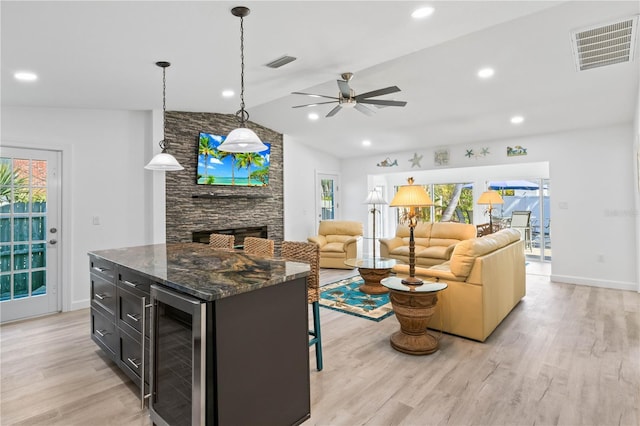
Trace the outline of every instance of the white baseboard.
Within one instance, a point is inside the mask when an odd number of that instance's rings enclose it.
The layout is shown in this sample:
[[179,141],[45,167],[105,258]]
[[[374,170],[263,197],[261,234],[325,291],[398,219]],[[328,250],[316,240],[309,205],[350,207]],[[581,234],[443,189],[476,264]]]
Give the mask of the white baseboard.
[[562,275],[554,275],[552,274],[549,279],[554,282],[564,283],[597,287],[633,291],[640,291],[637,283],[608,280],[597,280],[588,278]]
[[90,302],[89,298],[84,300],[78,301],[74,301],[71,303],[70,310],[71,311],[89,308],[90,306]]

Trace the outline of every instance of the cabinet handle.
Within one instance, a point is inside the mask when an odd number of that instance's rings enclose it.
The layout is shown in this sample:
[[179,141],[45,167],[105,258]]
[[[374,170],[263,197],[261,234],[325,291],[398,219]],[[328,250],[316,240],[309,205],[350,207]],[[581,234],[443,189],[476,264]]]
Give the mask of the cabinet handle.
[[110,334],[112,333],[105,331],[107,330],[96,330],[95,332],[101,337],[103,337]]
[[[131,364],[137,369],[139,369],[141,362],[136,359],[128,358],[127,357],[127,361]],[[143,379],[142,385],[144,388],[144,377]]]
[[146,316],[146,309],[151,307],[152,305],[146,303],[146,297],[142,297],[141,300],[142,324],[141,327],[141,349],[142,359],[141,382],[140,392],[141,406],[141,410],[144,410],[145,400],[151,396],[151,392],[148,394],[145,393],[145,374],[146,366],[144,362],[145,350]]
[[139,285],[137,283],[131,282],[127,280],[123,280],[125,281],[121,281],[125,284],[131,287],[135,288]]
[[137,322],[139,321],[139,317],[141,316],[137,315],[133,315],[129,313],[127,313],[126,316],[131,319]]
[[97,298],[100,300],[105,300],[103,299],[109,298],[109,296],[104,294],[100,294],[96,293],[95,296]]
[[93,269],[97,271],[102,273],[103,272],[110,270],[106,268],[98,267],[94,266]]

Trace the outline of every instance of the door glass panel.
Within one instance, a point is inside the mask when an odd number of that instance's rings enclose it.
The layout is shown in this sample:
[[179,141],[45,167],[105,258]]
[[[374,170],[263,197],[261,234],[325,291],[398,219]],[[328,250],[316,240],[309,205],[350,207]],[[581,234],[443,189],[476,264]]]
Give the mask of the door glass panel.
[[321,198],[322,202],[321,209],[321,220],[331,220],[335,218],[335,198],[334,181],[331,179],[322,179],[321,182],[322,191]]
[[29,217],[15,217],[14,220],[14,241],[28,241],[29,235]]
[[32,272],[32,296],[42,295],[46,294],[46,274],[44,270]]
[[1,217],[0,220],[0,242],[6,243],[11,241],[11,219],[8,217]]
[[2,245],[0,248],[0,271],[5,272],[9,272],[11,269],[11,245]]
[[14,270],[21,270],[28,269],[29,265],[29,245],[15,245],[13,250],[14,266]]
[[32,219],[32,234],[31,239],[36,241],[40,240],[42,241],[46,239],[46,216],[33,216]]
[[14,281],[14,299],[28,297],[29,295],[28,281],[29,275],[28,273],[18,273],[13,275]]
[[39,244],[32,244],[32,259],[31,264],[32,262],[32,268],[42,268],[46,266],[46,244],[43,243]]
[[10,287],[11,283],[11,276],[9,275],[1,275],[0,278],[0,301],[10,300],[11,298],[11,291]]

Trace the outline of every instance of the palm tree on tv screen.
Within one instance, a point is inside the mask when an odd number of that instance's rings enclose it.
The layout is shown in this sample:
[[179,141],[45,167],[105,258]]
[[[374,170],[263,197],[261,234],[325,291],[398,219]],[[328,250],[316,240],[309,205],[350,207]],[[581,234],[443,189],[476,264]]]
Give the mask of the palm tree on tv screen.
[[258,153],[251,152],[249,153],[239,153],[236,158],[238,161],[237,165],[238,169],[245,168],[247,169],[248,182],[248,186],[252,186],[251,181],[251,172],[250,170],[252,165],[262,167],[264,163],[264,157]]
[[209,157],[215,155],[215,149],[210,145],[209,140],[209,136],[200,134],[199,143],[199,154],[203,156],[204,160],[204,181],[209,184],[208,173],[209,161]]

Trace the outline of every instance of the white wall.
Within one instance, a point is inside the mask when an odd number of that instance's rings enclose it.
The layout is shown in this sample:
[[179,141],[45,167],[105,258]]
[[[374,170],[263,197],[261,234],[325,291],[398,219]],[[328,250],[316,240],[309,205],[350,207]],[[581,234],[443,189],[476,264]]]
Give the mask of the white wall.
[[632,151],[631,150],[632,163],[631,167],[635,170],[635,181],[634,185],[636,185],[635,200],[636,233],[636,257],[635,261],[636,265],[636,275],[638,284],[638,292],[640,292],[640,86],[639,84],[636,109],[634,117],[634,136],[635,138]]
[[[284,179],[284,239],[292,241],[306,241],[308,236],[315,235],[318,221],[315,211],[317,200],[319,196],[315,179],[316,172],[339,171],[340,162],[334,157],[303,145],[288,135],[283,135]],[[344,195],[341,200],[344,206]]]
[[[345,191],[344,218],[368,222],[367,211],[359,202],[378,179],[376,175],[402,172],[406,175],[416,175],[422,170],[441,170],[430,174],[431,181],[416,181],[423,184],[472,179],[478,181],[502,178],[526,178],[532,167],[529,163],[548,163],[551,182],[551,206],[553,251],[552,264],[552,277],[555,281],[634,290],[638,289],[636,236],[638,232],[636,214],[637,184],[628,154],[633,143],[633,129],[630,123],[626,125],[581,130],[519,139],[496,141],[450,147],[450,163],[447,167],[433,165],[434,149],[427,149],[416,152],[423,156],[421,167],[412,169],[409,161],[415,151],[379,155],[342,161],[341,168]],[[507,174],[492,172],[481,180],[470,166],[506,165],[515,166]],[[517,145],[527,148],[527,156],[507,157],[505,147]],[[465,157],[466,150],[472,149],[476,152],[487,146],[491,154],[477,158]],[[375,165],[387,157],[398,160],[398,167],[383,168]],[[457,179],[443,171],[448,168],[459,174]],[[597,262],[600,254],[605,261]]]
[[[63,172],[62,203],[63,224],[60,228],[59,238],[63,254],[62,265],[63,274],[61,285],[64,310],[77,309],[89,306],[89,273],[87,251],[145,244],[152,242],[153,230],[153,213],[150,202],[153,173],[142,168],[151,157],[151,138],[152,128],[150,112],[3,107],[1,144],[5,146],[54,149],[62,151]],[[92,225],[93,216],[99,217],[100,225]]]

